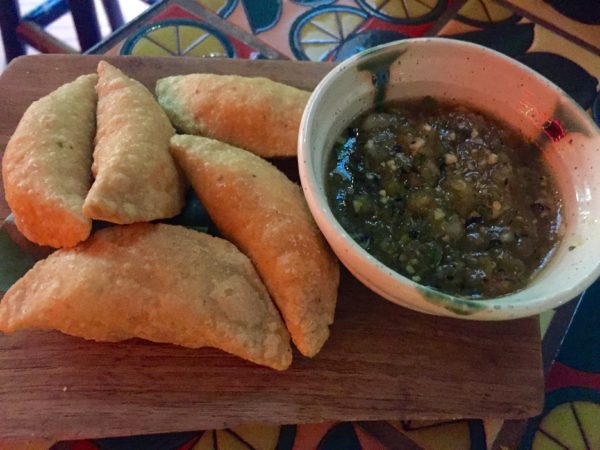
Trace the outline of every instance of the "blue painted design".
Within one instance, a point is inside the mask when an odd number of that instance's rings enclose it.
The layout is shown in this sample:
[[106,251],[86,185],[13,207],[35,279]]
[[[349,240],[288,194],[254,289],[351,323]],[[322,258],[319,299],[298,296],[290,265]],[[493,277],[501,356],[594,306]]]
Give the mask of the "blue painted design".
[[69,12],[69,6],[67,0],[47,0],[33,9],[23,17],[23,20],[31,21],[42,27],[45,27],[53,22],[65,14]]
[[[295,57],[299,60],[307,60],[311,59],[306,54],[303,48],[303,43],[301,34],[303,27],[310,23],[321,14],[334,13],[338,18],[338,23],[340,23],[339,14],[353,14],[365,20],[369,17],[362,9],[339,5],[334,6],[322,6],[314,8],[304,13],[297,17],[290,27],[289,38],[290,47]],[[325,60],[333,53],[336,54],[339,48],[350,36],[343,36],[343,31],[340,26],[337,36],[325,31],[325,34],[331,35],[331,40],[327,43],[335,43],[335,49],[320,59]]]
[[344,60],[357,53],[375,46],[390,42],[404,39],[408,37],[407,35],[397,32],[389,30],[369,30],[362,32],[353,34],[350,38],[346,39],[344,43],[339,47],[336,53],[335,60],[340,61]]
[[22,250],[11,238],[5,227],[6,222],[13,220],[11,214],[0,226],[0,254],[2,257],[0,260],[0,292],[5,292],[35,264],[34,258],[28,253]]
[[404,0],[390,0],[380,3],[379,7],[375,6],[378,2],[366,0],[356,0],[361,7],[370,14],[385,21],[398,24],[413,25],[421,24],[430,22],[438,18],[446,9],[448,5],[447,0],[437,0],[437,3],[433,6],[429,12],[423,15],[413,18],[409,16],[407,7],[403,9],[407,12],[407,17],[392,17],[381,11],[381,7],[388,3],[391,1],[402,1],[404,4]]
[[538,72],[560,87],[585,109],[590,108],[597,94],[596,87],[599,81],[576,63],[562,56],[546,52],[531,52],[515,58],[519,61]]
[[592,115],[594,120],[599,127],[600,125],[600,92],[598,92],[592,107]]
[[165,222],[176,225],[180,225],[199,231],[208,233],[215,236],[220,236],[220,235],[216,227],[209,217],[208,213],[192,189],[189,189],[186,195],[185,204],[181,213]]
[[242,4],[244,8],[248,22],[253,33],[256,34],[263,32],[270,29],[275,26],[281,17],[282,9],[282,0],[242,0]]
[[327,5],[334,3],[337,0],[290,0],[294,3],[296,3],[303,6],[312,7]]
[[593,285],[584,292],[578,308],[575,314],[569,330],[564,340],[560,351],[556,360],[577,370],[583,371],[600,373],[600,281],[596,281]]
[[292,450],[295,441],[297,428],[296,425],[285,425],[280,427],[280,432],[279,439],[277,445],[277,450]]
[[[217,29],[209,25],[202,22],[189,19],[173,19],[171,20],[166,20],[149,24],[142,28],[136,33],[126,40],[120,51],[120,55],[130,55],[133,49],[139,40],[143,38],[152,31],[163,27],[172,26],[190,26],[199,28],[209,33],[219,40],[226,52],[226,56],[233,58],[236,56],[235,50],[232,44],[229,40],[227,36]],[[172,56],[185,56],[185,53],[180,55],[175,54]]]
[[225,18],[229,17],[236,7],[237,7],[239,0],[228,0],[226,4],[216,13],[218,13],[220,17]]
[[560,13],[574,20],[591,25],[600,25],[600,3],[596,0],[545,0],[545,3],[549,4]]
[[487,448],[486,435],[484,425],[482,419],[473,419],[468,421],[469,425],[469,429],[470,441],[471,445],[470,450],[486,450]]
[[352,424],[348,422],[344,422],[335,425],[328,430],[317,446],[317,450],[336,450],[340,449],[351,450],[362,450],[362,447]]
[[529,48],[533,42],[534,36],[534,24],[528,22],[527,24],[503,25],[478,31],[469,32],[456,34],[451,36],[454,39],[475,43],[492,49],[512,57],[518,56],[524,54]]

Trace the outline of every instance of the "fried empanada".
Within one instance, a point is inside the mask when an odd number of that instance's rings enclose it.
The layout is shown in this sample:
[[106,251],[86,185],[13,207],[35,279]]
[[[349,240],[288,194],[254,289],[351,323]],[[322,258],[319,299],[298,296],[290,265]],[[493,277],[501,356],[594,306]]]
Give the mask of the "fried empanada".
[[82,207],[91,183],[91,171],[93,142],[95,129],[96,93],[94,87],[98,77],[94,74],[82,76],[31,104],[20,121],[6,148],[2,163],[2,173],[6,199],[13,213],[17,227],[29,240],[41,245],[48,245],[56,248],[73,246],[90,235],[92,221],[83,214]]
[[250,78],[233,75],[191,74],[160,79],[156,85],[156,92],[159,103],[168,114],[174,125],[185,133],[210,137],[250,151],[264,157],[295,156],[297,152],[297,143],[300,121],[310,93],[299,89],[264,78]]
[[0,304],[0,331],[11,332],[23,329],[56,329],[68,334],[98,341],[118,341],[137,337],[157,342],[170,343],[193,348],[208,346],[215,347],[259,364],[282,370],[290,365],[292,357],[288,333],[265,288],[248,258],[230,242],[178,226],[162,224],[134,224],[103,229],[78,246],[58,251],[38,263],[6,293]]
[[128,77],[116,68],[101,60],[98,66],[99,81],[97,85],[98,101],[96,146],[94,150],[92,170],[95,180],[84,203],[83,210],[88,217],[120,224],[139,222],[171,217],[180,212],[184,203],[184,185],[183,180],[168,150],[169,138],[175,133],[168,118],[149,91],[139,82]]
[[181,135],[171,138],[171,152],[190,180],[196,193],[220,231],[250,257],[280,310],[293,340],[300,351],[307,356],[313,356],[319,351],[329,335],[329,326],[333,321],[339,281],[339,265],[313,220],[299,187],[267,161],[248,152],[208,138]]

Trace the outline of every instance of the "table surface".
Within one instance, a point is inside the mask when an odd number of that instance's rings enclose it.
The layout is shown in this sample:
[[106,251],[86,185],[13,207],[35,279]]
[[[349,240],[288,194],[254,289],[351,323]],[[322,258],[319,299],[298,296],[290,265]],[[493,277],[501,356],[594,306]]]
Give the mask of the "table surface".
[[[600,123],[600,7],[597,1],[575,2],[563,0],[219,0],[167,0],[154,5],[141,16],[91,49],[90,53],[150,56],[220,56],[251,59],[280,58],[321,61],[340,61],[365,48],[392,40],[423,36],[444,36],[480,43],[515,58],[546,76],[569,94]],[[28,448],[52,448],[57,450],[106,449],[289,449],[394,448],[413,449],[501,449],[505,448],[540,449],[600,449],[600,287],[599,281],[579,297],[561,308],[539,316],[546,383],[545,407],[542,414],[529,420],[507,421],[478,418],[436,422],[426,421],[395,421],[250,427],[213,431],[196,431],[188,433],[52,443],[32,442]]]

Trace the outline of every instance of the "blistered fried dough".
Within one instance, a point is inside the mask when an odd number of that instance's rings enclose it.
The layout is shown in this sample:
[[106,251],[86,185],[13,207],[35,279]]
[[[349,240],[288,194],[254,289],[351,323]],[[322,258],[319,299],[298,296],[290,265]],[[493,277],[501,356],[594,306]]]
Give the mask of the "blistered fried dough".
[[248,258],[227,241],[181,227],[163,224],[137,224],[103,229],[79,246],[66,250],[59,250],[37,264],[7,292],[0,304],[0,331],[11,332],[23,329],[56,329],[68,334],[98,341],[118,341],[137,337],[157,342],[170,343],[194,348],[206,346],[216,347],[259,364],[282,370],[291,364],[291,350],[287,331],[265,288]]
[[156,92],[159,102],[175,125],[185,133],[205,136],[223,141],[265,157],[292,156],[296,155],[298,134],[301,118],[310,93],[299,89],[264,78],[250,78],[233,75],[194,74],[164,78],[157,81]]
[[250,257],[280,310],[296,346],[305,356],[313,356],[321,349],[329,334],[329,326],[333,321],[339,281],[339,269],[337,261],[329,249],[312,218],[299,187],[267,161],[248,152],[211,139],[184,135],[171,138],[171,151],[187,175],[200,199],[220,231]]
[[95,127],[96,95],[94,87],[98,76],[94,74],[80,77],[31,104],[24,114],[6,148],[2,164],[2,173],[6,199],[13,213],[17,227],[28,239],[38,244],[59,248],[72,246],[88,237],[91,230],[91,220],[83,215],[82,206],[91,183],[92,150]]
[[92,170],[95,180],[85,201],[83,211],[88,217],[120,224],[147,221],[174,216],[182,209],[184,200],[183,180],[168,150],[169,140],[174,131],[167,117],[149,91],[140,83],[128,77],[116,68],[103,61],[98,64],[99,80],[96,89],[98,94],[97,133]]

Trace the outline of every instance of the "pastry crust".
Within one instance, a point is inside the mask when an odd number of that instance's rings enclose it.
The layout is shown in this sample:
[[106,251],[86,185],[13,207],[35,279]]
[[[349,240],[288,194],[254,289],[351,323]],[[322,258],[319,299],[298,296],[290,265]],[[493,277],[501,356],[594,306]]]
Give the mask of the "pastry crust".
[[162,224],[137,224],[103,229],[79,246],[58,251],[38,263],[6,293],[0,304],[0,331],[11,332],[23,329],[56,329],[68,334],[98,341],[119,341],[135,337],[194,348],[206,346],[216,347],[245,359],[280,370],[287,368],[291,362],[291,350],[287,331],[265,288],[248,258],[227,241],[178,226]]
[[171,217],[180,212],[184,203],[184,182],[168,150],[169,138],[175,133],[167,117],[151,94],[141,83],[128,77],[116,68],[101,60],[98,66],[99,81],[96,87],[98,95],[97,132],[92,169],[95,179],[83,207],[84,214],[91,218],[119,224],[127,224]]
[[208,138],[181,135],[171,138],[171,151],[191,182],[197,195],[220,231],[250,257],[282,314],[293,341],[303,355],[313,356],[319,351],[329,336],[329,327],[333,322],[339,282],[339,265],[313,220],[300,189],[274,166],[265,160],[248,152]]
[[29,240],[41,245],[48,245],[56,248],[73,246],[87,238],[91,230],[91,220],[83,214],[82,207],[91,183],[91,170],[93,142],[95,130],[96,95],[94,87],[98,77],[94,74],[82,76],[31,104],[20,121],[6,148],[2,163],[2,173],[6,199],[13,213],[17,227]]
[[266,78],[251,78],[234,75],[193,74],[165,78],[157,81],[156,92],[159,102],[177,128],[186,133],[213,138],[247,150],[264,157],[296,156],[297,152],[297,141],[301,118],[310,93]]

